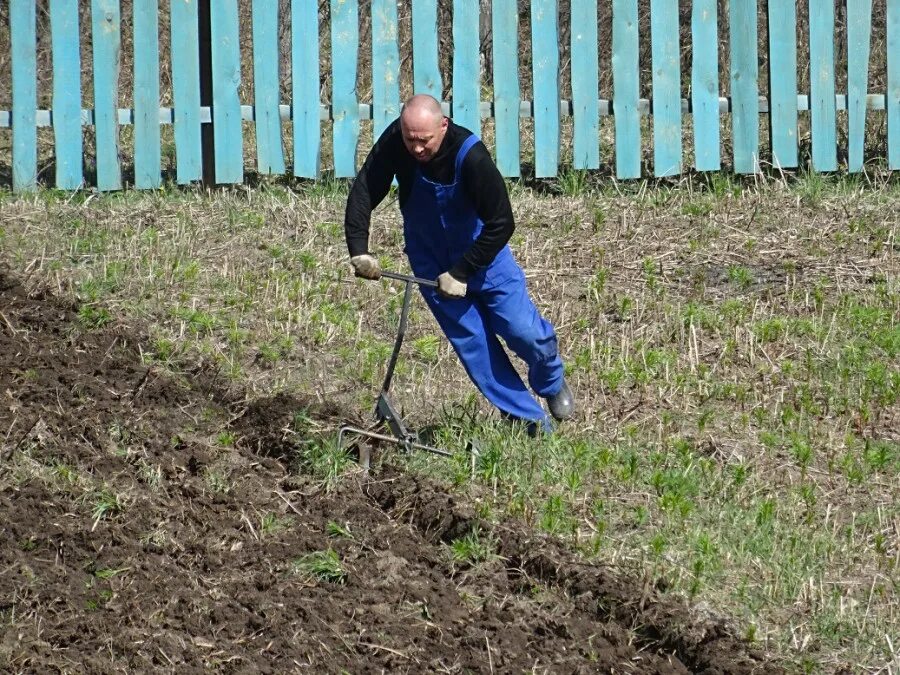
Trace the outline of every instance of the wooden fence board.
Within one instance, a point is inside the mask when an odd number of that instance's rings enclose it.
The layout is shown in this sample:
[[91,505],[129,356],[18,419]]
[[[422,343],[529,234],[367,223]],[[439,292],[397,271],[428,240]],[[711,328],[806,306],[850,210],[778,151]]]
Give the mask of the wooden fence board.
[[160,105],[159,33],[158,4],[157,0],[134,0],[133,11],[134,78],[134,162],[135,186],[140,189],[158,188],[161,184],[161,160],[159,112]]
[[651,0],[651,29],[653,128],[654,150],[654,171],[656,176],[671,176],[681,173],[682,155],[682,128],[678,0]]
[[202,178],[202,156],[201,135],[198,38],[199,27],[197,2],[191,0],[171,0],[171,66],[174,106],[174,131],[176,155],[176,179],[181,185]]
[[560,121],[559,88],[558,15],[557,0],[532,0],[531,6],[532,32],[532,52],[534,95],[535,163],[535,177],[551,177],[557,174],[559,162]]
[[693,118],[695,167],[698,171],[720,170],[720,130],[717,19],[717,0],[694,0],[692,11],[692,32],[691,101]]
[[872,0],[848,0],[847,14],[848,94],[848,168],[850,172],[862,171],[864,160],[868,71],[870,51],[872,8]]
[[479,22],[479,2],[472,0],[454,0],[453,11],[453,55],[452,106],[452,116],[455,122],[470,130],[477,135],[481,135],[480,112],[480,103]]
[[810,84],[811,125],[812,139],[812,164],[815,171],[837,171],[836,116],[834,57],[834,0],[809,0]]
[[57,189],[72,190],[80,188],[83,183],[83,142],[81,112],[81,67],[78,5],[67,0],[51,0],[50,7],[53,79],[52,105],[56,171],[55,181]]
[[213,129],[215,149],[215,171],[216,183],[237,183],[243,181],[243,144],[241,111],[238,90],[241,80],[240,47],[240,33],[237,0],[214,0],[210,5],[213,90]]
[[261,174],[285,174],[285,169],[280,112],[280,62],[278,26],[279,20],[279,0],[256,0],[252,7],[253,62],[256,147],[257,169]]
[[442,81],[438,63],[438,39],[437,0],[416,0],[412,5],[413,84],[415,94],[429,94],[440,101],[442,97]]
[[92,0],[91,10],[93,55],[94,117],[96,150],[97,189],[103,191],[122,189],[122,180],[119,156],[118,86],[120,64],[121,26],[119,0]]
[[358,3],[354,0],[331,0],[331,19],[332,53],[341,57],[332,59],[332,94],[334,127],[333,128],[333,145],[335,177],[353,177],[356,173],[356,156],[359,134],[359,111],[356,85],[359,42],[358,25]]
[[888,164],[891,169],[900,169],[900,0],[887,0],[887,90],[886,103],[888,135]]
[[638,42],[638,11],[637,0],[613,0],[613,53],[612,57],[614,94],[613,105],[615,124],[616,176],[623,179],[640,177],[641,139],[638,103],[639,99]]
[[295,0],[291,3],[292,49],[292,96],[293,116],[294,172],[296,176],[314,178],[319,175],[320,149],[320,121],[318,9],[316,0]]
[[769,0],[768,10],[769,32],[770,143],[773,157],[772,162],[775,167],[786,168],[795,168],[798,163],[797,59],[796,16],[796,0]]
[[[559,0],[530,0],[532,92],[524,102],[518,75],[518,0],[452,0],[452,97],[443,104],[456,121],[480,135],[482,118],[494,117],[496,163],[504,176],[520,175],[521,117],[534,119],[534,170],[537,177],[555,176],[559,170],[562,115],[571,115],[573,167],[580,170],[600,167],[599,117],[614,113],[616,174],[620,178],[641,177],[643,114],[652,125],[654,173],[662,177],[683,171],[683,114],[693,114],[695,167],[699,170],[721,169],[720,115],[730,111],[735,173],[760,171],[759,115],[768,114],[773,166],[793,169],[798,163],[798,112],[810,111],[813,171],[837,171],[838,145],[837,111],[848,110],[848,171],[857,172],[864,168],[868,109],[887,111],[887,166],[900,169],[900,0],[886,0],[887,89],[884,94],[867,92],[872,36],[873,0],[847,0],[847,62],[837,63],[834,42],[836,21],[834,0],[809,0],[810,95],[798,95],[797,5],[789,0],[767,0],[769,91],[759,92],[757,0],[729,0],[729,99],[719,97],[718,0],[693,0],[691,21],[692,61],[690,102],[682,102],[678,0],[649,0],[652,99],[639,99],[639,0],[613,0],[613,100],[599,100],[598,0],[571,0],[565,28],[570,30],[571,101],[560,101]],[[133,0],[133,109],[121,109],[118,87],[121,41],[120,0],[90,0],[93,82],[82,93],[78,4],[65,0],[46,0],[52,42],[53,84],[51,110],[37,110],[37,0],[9,0],[12,111],[0,111],[0,127],[12,128],[12,178],[16,192],[37,186],[38,127],[53,126],[57,187],[76,190],[84,185],[83,125],[93,125],[96,139],[96,187],[103,191],[122,187],[119,126],[134,124],[134,186],[153,189],[161,184],[161,124],[174,124],[178,179],[182,184],[203,177],[201,130],[215,132],[216,179],[224,184],[243,181],[242,120],[255,122],[257,165],[261,173],[284,172],[283,119],[293,124],[293,173],[314,179],[320,172],[321,121],[333,120],[334,174],[355,176],[361,119],[371,119],[377,136],[400,112],[399,6],[392,0],[372,0],[372,105],[358,100],[359,1],[329,0],[332,91],[324,106],[320,94],[319,1],[291,1],[291,105],[280,105],[279,0],[255,0],[252,5],[254,105],[242,105],[238,97],[241,64],[238,0],[211,2],[214,87],[211,107],[200,107],[198,0],[170,0],[173,108],[160,107],[159,5],[151,0]],[[412,4],[413,90],[445,98],[437,50],[450,41],[439,24],[438,0],[415,0]],[[491,100],[481,101],[480,11],[489,5],[493,35]],[[836,94],[837,69],[847,67],[847,94]]]
[[734,155],[734,172],[739,173],[753,173],[759,170],[759,111],[758,88],[757,23],[757,0],[730,0],[730,77],[732,104],[732,128]]
[[12,0],[10,7],[10,30],[12,61],[12,181],[14,191],[28,191],[36,188],[37,174],[37,142],[36,119],[37,96],[36,89],[36,13],[33,0]]
[[518,69],[518,14],[516,0],[492,0],[493,68],[495,133],[497,166],[503,176],[517,178],[520,174],[520,132],[519,121],[521,96]]
[[373,87],[373,118],[374,140],[377,140],[389,124],[400,115],[400,94],[399,90],[400,72],[399,48],[397,39],[398,23],[397,0],[372,0],[371,9],[372,13]]
[[598,169],[600,164],[599,141],[599,78],[598,71],[599,49],[597,23],[597,0],[572,0],[571,15],[572,102],[574,122],[573,139],[573,166],[577,169]]

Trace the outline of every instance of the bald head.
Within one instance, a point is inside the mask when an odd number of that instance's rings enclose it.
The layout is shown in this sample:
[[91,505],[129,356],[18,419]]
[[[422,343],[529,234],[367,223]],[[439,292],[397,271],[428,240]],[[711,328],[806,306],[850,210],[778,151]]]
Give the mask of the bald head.
[[438,101],[432,96],[425,94],[417,94],[408,99],[404,105],[401,116],[401,119],[408,122],[429,120],[436,123],[443,117],[441,107]]
[[400,125],[404,143],[408,151],[417,161],[426,162],[433,158],[439,149],[448,126],[448,120],[443,115],[439,102],[430,95],[419,94],[412,97],[405,103],[400,119]]

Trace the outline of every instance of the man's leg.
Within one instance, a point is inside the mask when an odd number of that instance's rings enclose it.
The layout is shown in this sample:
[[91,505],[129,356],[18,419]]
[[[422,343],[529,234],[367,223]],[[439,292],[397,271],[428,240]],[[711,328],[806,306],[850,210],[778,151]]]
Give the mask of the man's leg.
[[505,350],[492,331],[487,330],[484,312],[479,303],[471,298],[447,299],[440,297],[433,289],[421,288],[422,294],[439,324],[453,346],[470,378],[482,394],[503,413],[516,418],[537,421],[546,426],[549,422],[546,413],[524,384],[511,363]]
[[494,287],[483,289],[478,295],[486,307],[491,329],[504,340],[513,352],[527,363],[529,382],[533,390],[542,397],[549,397],[559,392],[563,384],[564,367],[558,352],[557,336],[551,323],[542,317],[529,296],[523,272],[516,264],[516,273],[511,274],[503,282]]

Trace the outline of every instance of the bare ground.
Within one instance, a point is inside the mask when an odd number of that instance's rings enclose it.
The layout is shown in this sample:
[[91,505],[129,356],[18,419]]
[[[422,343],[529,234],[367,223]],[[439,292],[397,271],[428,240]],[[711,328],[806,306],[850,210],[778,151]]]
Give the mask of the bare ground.
[[[0,511],[4,524],[0,554],[0,669],[13,672],[110,672],[114,670],[223,671],[479,672],[758,673],[781,670],[734,636],[720,619],[700,618],[639,581],[579,561],[551,539],[538,536],[514,521],[491,527],[438,486],[385,465],[368,478],[355,471],[327,490],[297,470],[291,458],[303,439],[286,431],[299,409],[321,417],[334,411],[286,396],[249,402],[203,368],[180,380],[142,364],[140,327],[121,325],[86,331],[72,308],[47,293],[29,293],[0,266],[0,442]],[[473,567],[452,563],[446,544],[476,529],[490,533],[498,555]],[[303,572],[296,562],[306,555],[332,549],[344,577],[330,581]]]

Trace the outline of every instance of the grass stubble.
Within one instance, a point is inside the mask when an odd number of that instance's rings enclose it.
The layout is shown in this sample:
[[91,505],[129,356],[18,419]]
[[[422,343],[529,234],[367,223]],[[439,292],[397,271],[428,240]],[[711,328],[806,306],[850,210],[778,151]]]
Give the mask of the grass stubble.
[[[554,435],[535,440],[500,424],[478,397],[424,305],[416,299],[394,383],[395,396],[412,425],[437,424],[436,442],[458,450],[474,437],[482,448],[474,472],[462,451],[450,461],[415,455],[405,459],[412,470],[424,471],[471,495],[485,519],[513,516],[568,543],[592,561],[616,566],[692,603],[698,612],[728,617],[746,637],[783,656],[796,672],[896,672],[900,665],[900,322],[898,215],[900,188],[895,176],[824,177],[809,173],[786,182],[769,176],[741,182],[723,175],[623,185],[568,171],[552,184],[510,183],[518,227],[512,243],[538,305],[556,326],[581,413]],[[284,392],[329,401],[357,421],[368,418],[391,349],[403,293],[401,283],[355,281],[347,265],[342,226],[346,184],[327,179],[315,184],[202,191],[172,189],[104,195],[43,191],[31,196],[0,195],[0,249],[4,261],[31,287],[46,286],[77,301],[79,319],[87,330],[114,322],[138,325],[147,335],[144,361],[178,378],[205,362],[254,398]],[[386,268],[406,271],[396,196],[390,197],[373,218],[372,247]],[[83,494],[96,522],[127,507],[128,495],[58,469],[49,478]],[[313,420],[299,411],[305,431],[327,439],[314,449],[316,465],[333,477],[346,465],[328,446],[338,420]],[[329,554],[296,563],[298,573],[340,579],[340,565]],[[450,554],[463,563],[490,556],[489,541],[456,541]],[[210,490],[227,490],[226,476],[209,474]],[[217,441],[226,448],[236,440],[225,430]],[[3,480],[29,474],[24,464]],[[261,532],[283,524],[263,521]]]

